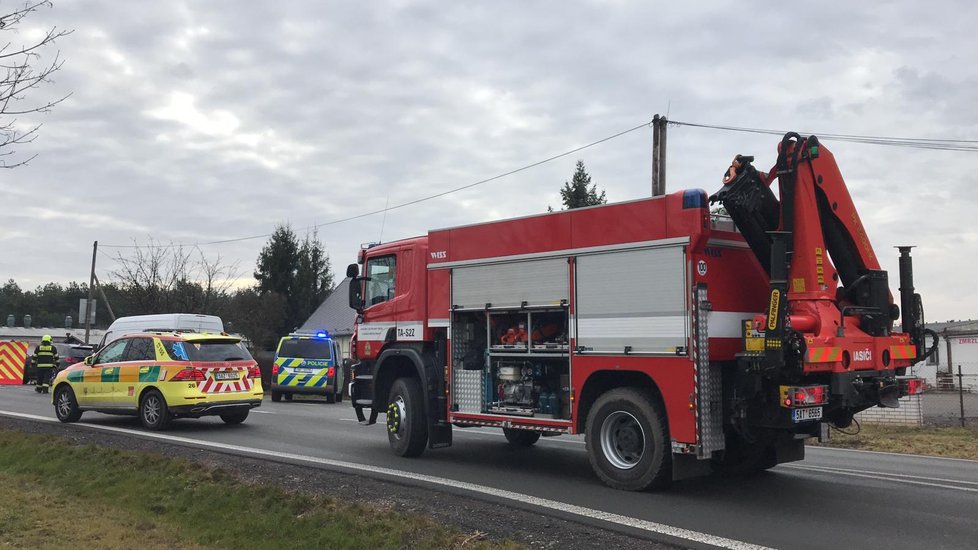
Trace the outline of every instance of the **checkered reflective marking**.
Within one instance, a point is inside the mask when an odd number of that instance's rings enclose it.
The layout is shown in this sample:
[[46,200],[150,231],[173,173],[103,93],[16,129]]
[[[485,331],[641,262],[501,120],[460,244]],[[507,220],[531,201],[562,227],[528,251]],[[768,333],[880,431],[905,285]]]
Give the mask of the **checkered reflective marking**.
[[723,430],[722,401],[722,374],[720,365],[711,364],[709,358],[709,316],[711,308],[707,298],[707,287],[701,284],[694,287],[692,293],[692,301],[694,305],[693,326],[693,349],[695,390],[695,405],[697,429],[697,458],[702,459],[711,458],[712,453],[726,448]]

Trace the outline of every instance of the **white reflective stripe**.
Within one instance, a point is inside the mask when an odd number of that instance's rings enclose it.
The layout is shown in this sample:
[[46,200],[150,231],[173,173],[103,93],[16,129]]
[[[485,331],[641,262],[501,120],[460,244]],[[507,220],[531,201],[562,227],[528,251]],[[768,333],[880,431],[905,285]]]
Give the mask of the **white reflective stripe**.
[[395,327],[397,323],[389,322],[377,322],[373,323],[363,323],[358,325],[357,332],[358,339],[361,341],[371,341],[384,340],[388,330]]
[[743,335],[742,329],[744,321],[752,319],[758,312],[735,312],[711,311],[709,314],[709,332],[708,336],[712,338],[741,338]]
[[649,316],[640,317],[578,318],[577,323],[578,332],[582,337],[595,338],[620,338],[633,337],[637,338],[652,337],[668,337],[685,338],[685,330],[686,320],[684,316]]

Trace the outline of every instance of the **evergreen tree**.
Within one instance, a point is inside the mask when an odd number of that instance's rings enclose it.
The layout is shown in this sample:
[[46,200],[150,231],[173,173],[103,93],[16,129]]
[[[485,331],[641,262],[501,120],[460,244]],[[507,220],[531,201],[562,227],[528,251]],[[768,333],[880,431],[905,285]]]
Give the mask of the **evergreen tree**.
[[254,275],[257,281],[256,290],[259,296],[274,294],[280,296],[285,305],[285,313],[275,330],[280,335],[285,335],[301,325],[325,299],[332,289],[333,281],[329,258],[324,245],[318,238],[318,234],[314,232],[306,237],[301,243],[289,225],[278,225],[260,254]]
[[571,182],[566,182],[560,192],[562,201],[565,209],[571,209],[596,205],[606,204],[607,200],[605,195],[605,191],[602,190],[600,194],[597,193],[596,184],[591,185],[591,177],[585,169],[584,161],[578,160],[576,166],[576,170],[572,178]]
[[313,232],[311,236],[307,235],[300,246],[293,292],[289,298],[290,308],[295,314],[295,318],[298,324],[304,323],[309,317],[329,295],[333,287],[333,276],[328,255],[323,244],[318,238],[318,233]]
[[260,293],[273,292],[287,297],[292,293],[298,261],[299,243],[294,232],[289,225],[278,225],[266,244],[260,252],[254,277],[257,281],[257,289]]

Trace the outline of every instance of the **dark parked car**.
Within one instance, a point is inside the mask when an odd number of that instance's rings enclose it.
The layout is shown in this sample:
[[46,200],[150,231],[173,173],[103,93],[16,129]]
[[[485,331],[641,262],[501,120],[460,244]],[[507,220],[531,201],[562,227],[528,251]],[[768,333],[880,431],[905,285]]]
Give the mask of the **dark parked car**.
[[[53,343],[59,355],[59,361],[52,374],[52,379],[57,373],[71,365],[76,363],[83,362],[86,356],[91,355],[94,351],[94,346],[90,345],[78,344],[58,343]],[[29,351],[24,368],[24,373],[23,384],[34,383],[36,378],[35,368],[32,363],[32,358],[37,346],[33,346]]]

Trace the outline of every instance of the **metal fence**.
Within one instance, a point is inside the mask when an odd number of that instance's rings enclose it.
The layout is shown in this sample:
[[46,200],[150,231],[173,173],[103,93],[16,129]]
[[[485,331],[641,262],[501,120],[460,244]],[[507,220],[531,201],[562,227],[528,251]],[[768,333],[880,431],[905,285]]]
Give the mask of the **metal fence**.
[[928,424],[943,426],[978,426],[978,374],[968,374],[975,371],[978,366],[969,364],[963,370],[961,365],[956,365],[952,374],[939,374],[939,382],[936,388],[931,388],[922,395],[921,403],[923,415],[923,421]]

